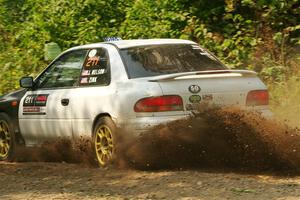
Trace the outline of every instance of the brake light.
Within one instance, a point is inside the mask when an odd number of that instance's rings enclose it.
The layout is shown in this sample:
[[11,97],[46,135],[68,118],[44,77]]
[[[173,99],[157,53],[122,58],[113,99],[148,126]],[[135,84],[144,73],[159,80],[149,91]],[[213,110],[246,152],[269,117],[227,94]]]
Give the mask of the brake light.
[[183,101],[181,97],[177,95],[164,95],[166,96],[150,97],[141,99],[135,103],[134,110],[136,112],[154,112],[173,111],[182,111],[183,109]]
[[250,91],[247,96],[246,103],[247,106],[251,106],[268,105],[269,103],[269,95],[267,90],[252,90],[254,91]]

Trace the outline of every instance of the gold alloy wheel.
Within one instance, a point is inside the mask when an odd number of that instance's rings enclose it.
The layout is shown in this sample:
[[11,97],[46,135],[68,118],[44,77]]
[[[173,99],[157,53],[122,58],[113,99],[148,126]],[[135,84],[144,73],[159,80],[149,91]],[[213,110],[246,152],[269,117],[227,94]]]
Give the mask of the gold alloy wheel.
[[98,162],[103,166],[107,165],[109,161],[111,161],[113,153],[113,142],[112,133],[109,127],[105,125],[100,125],[97,130],[96,132],[95,139],[95,149]]
[[2,159],[7,157],[9,152],[10,146],[10,141],[11,139],[8,125],[6,121],[2,120],[0,120],[0,158],[2,158]]

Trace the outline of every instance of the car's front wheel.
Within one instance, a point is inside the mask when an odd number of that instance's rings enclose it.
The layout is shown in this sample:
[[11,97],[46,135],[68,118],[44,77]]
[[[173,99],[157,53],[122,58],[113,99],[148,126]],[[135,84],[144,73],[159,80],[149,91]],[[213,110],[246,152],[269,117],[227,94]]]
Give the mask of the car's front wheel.
[[111,119],[110,117],[101,117],[96,123],[94,128],[93,135],[93,147],[96,159],[98,165],[102,167],[105,167],[112,163],[113,160],[115,155],[116,134],[116,127],[114,123]]
[[10,118],[5,114],[3,113],[0,113],[0,161],[9,161],[13,160],[15,149],[15,141],[13,125],[12,126]]

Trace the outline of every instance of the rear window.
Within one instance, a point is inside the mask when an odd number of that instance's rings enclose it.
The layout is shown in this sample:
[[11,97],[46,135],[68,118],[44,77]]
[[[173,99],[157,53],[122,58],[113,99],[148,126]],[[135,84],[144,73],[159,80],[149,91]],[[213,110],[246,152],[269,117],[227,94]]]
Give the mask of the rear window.
[[208,52],[197,45],[183,44],[170,44],[166,45],[154,45],[130,48],[121,50],[121,55],[126,66],[128,72],[129,78],[134,78],[145,77],[168,74],[174,73],[187,72],[197,71],[214,70],[221,70],[226,68],[223,64],[212,55]]

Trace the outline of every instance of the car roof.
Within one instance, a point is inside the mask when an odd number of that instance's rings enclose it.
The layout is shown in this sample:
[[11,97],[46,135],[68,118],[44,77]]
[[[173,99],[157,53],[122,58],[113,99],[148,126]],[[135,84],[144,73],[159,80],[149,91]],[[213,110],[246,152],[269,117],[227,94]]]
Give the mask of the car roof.
[[197,44],[194,42],[189,40],[175,39],[135,39],[133,40],[122,40],[112,41],[97,43],[90,44],[74,47],[69,50],[71,50],[83,48],[94,48],[101,47],[102,44],[111,44],[116,46],[120,49],[124,49],[139,46],[155,45],[166,44]]
[[121,40],[109,42],[115,45],[119,48],[121,49],[133,47],[140,46],[152,45],[167,44],[196,44],[195,42],[187,40],[175,39],[138,39],[134,40]]

